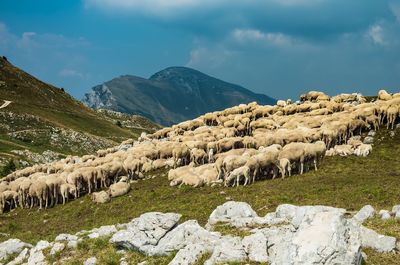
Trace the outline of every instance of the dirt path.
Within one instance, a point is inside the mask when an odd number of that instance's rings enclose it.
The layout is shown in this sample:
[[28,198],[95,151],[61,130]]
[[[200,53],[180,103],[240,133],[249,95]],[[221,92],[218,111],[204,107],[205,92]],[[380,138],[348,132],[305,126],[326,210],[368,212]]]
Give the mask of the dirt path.
[[1,105],[0,108],[1,109],[7,107],[12,101],[3,100],[4,102],[5,103]]

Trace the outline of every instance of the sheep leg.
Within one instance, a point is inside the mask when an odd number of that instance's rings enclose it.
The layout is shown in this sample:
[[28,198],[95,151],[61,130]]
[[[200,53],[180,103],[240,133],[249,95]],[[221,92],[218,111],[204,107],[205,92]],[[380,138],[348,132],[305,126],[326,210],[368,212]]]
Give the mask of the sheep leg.
[[304,162],[301,162],[300,169],[300,174],[303,174],[304,168]]
[[314,162],[315,171],[317,171],[318,170],[317,165],[317,161],[315,158],[313,162]]

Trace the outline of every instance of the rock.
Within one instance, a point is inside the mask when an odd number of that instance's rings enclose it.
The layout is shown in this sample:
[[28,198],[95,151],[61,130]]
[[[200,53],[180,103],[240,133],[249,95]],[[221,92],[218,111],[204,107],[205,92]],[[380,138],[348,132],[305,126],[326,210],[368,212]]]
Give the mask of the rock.
[[395,132],[394,131],[390,131],[389,134],[390,137],[394,137],[395,136]]
[[58,242],[54,243],[54,244],[50,251],[50,255],[54,256],[55,255],[63,250],[64,250],[65,246],[63,243]]
[[146,253],[150,246],[155,246],[162,237],[172,228],[176,225],[179,220],[181,216],[180,214],[170,213],[149,212],[151,213],[146,213],[137,218],[133,219],[130,223],[127,224],[127,229],[119,231],[113,235],[113,236],[110,240],[110,242],[122,248],[138,250],[142,252]]
[[396,247],[396,238],[388,236],[381,235],[372,230],[362,226],[359,227],[361,240],[362,247],[367,247],[372,248],[377,251],[380,252],[388,252],[393,251]]
[[242,241],[242,243],[250,261],[253,261],[259,263],[264,263],[268,262],[267,243],[267,239],[264,235],[264,234],[260,232],[256,232],[256,233],[249,236],[244,237]]
[[370,136],[366,136],[368,137],[365,137],[363,143],[366,144],[373,144],[374,140],[374,138]]
[[394,207],[393,205],[392,212],[395,218],[400,218],[400,205],[395,205]]
[[380,215],[382,220],[387,220],[391,218],[391,215],[389,211],[387,210],[382,210],[379,212],[379,216]]
[[166,255],[173,251],[180,250],[188,245],[195,244],[202,244],[208,248],[212,248],[221,238],[221,236],[219,233],[211,232],[201,227],[196,220],[189,220],[179,225],[164,236],[154,248],[148,249],[148,254],[157,256],[162,255]]
[[353,221],[354,220],[361,224],[365,222],[368,219],[374,216],[375,214],[375,210],[371,205],[367,205],[363,207],[356,213],[357,214],[353,217]]
[[69,248],[77,248],[78,244],[79,241],[77,240],[70,240],[72,241],[68,241],[67,246]]
[[69,234],[59,234],[55,239],[55,241],[76,241],[78,240],[78,236]]
[[242,262],[247,260],[247,255],[243,246],[242,241],[240,237],[225,236],[221,238],[221,239],[215,247],[211,256],[204,264],[205,265],[221,264],[229,262]]
[[254,218],[258,217],[257,213],[253,210],[249,204],[242,202],[229,201],[217,207],[211,214],[208,220],[206,227],[207,229],[211,229],[215,225],[220,223],[224,223],[229,224],[236,227],[243,227],[253,222]]
[[368,136],[374,137],[376,135],[376,131],[372,130],[368,132]]
[[395,129],[400,129],[400,123],[398,123],[397,125],[396,123]]
[[145,265],[149,262],[146,261],[144,261],[137,264],[138,265]]
[[50,247],[51,245],[52,247],[51,243],[47,242],[49,241],[42,240],[38,242],[35,247],[36,250],[43,250]]
[[100,237],[109,236],[117,232],[118,231],[115,225],[110,225],[106,226],[102,226],[98,228],[92,229],[88,235],[89,238],[96,238]]
[[179,250],[173,259],[169,264],[170,265],[189,265],[194,264],[204,255],[208,252],[210,251],[207,247],[202,244],[190,244],[185,247]]
[[285,204],[277,207],[276,214],[277,218],[284,218],[288,220],[289,224],[275,227],[264,228],[257,230],[264,234],[267,239],[269,260],[270,264],[326,264],[361,264],[361,246],[357,229],[353,229],[352,225],[344,216],[346,210],[331,207],[321,206],[305,206],[299,207]]
[[22,262],[28,258],[29,250],[28,248],[24,248],[14,260],[6,264],[9,265],[18,265],[22,263]]
[[93,265],[97,264],[97,258],[95,257],[90,257],[92,258],[88,258],[84,263],[84,265]]
[[10,255],[21,253],[22,250],[26,248],[30,248],[33,246],[32,245],[25,243],[18,239],[10,239],[1,243],[0,244],[0,261],[7,259]]

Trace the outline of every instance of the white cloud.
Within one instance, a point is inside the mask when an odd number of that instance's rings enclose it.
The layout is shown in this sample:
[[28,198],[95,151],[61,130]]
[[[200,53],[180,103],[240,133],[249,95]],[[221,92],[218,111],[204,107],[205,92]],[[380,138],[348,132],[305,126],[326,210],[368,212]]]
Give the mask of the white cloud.
[[190,67],[201,68],[205,66],[210,69],[213,69],[222,66],[228,59],[234,55],[234,52],[229,50],[224,47],[220,46],[212,47],[212,49],[208,48],[204,46],[197,46],[190,51],[190,57],[188,62],[185,66]]
[[393,2],[391,3],[390,4],[390,8],[393,13],[396,17],[398,22],[400,23],[400,3],[398,2]]
[[384,34],[383,29],[380,25],[374,25],[370,27],[367,34],[375,44],[383,45],[387,43],[386,42],[384,38]]
[[66,77],[81,78],[82,79],[86,77],[87,76],[82,73],[76,70],[70,69],[63,69],[61,70],[60,70],[58,74],[60,74],[58,75],[62,77]]
[[242,43],[250,41],[260,41],[267,44],[271,44],[279,46],[284,45],[290,44],[292,41],[291,37],[286,35],[282,33],[268,33],[270,32],[265,33],[259,30],[253,29],[235,29],[232,33],[233,38],[237,41]]

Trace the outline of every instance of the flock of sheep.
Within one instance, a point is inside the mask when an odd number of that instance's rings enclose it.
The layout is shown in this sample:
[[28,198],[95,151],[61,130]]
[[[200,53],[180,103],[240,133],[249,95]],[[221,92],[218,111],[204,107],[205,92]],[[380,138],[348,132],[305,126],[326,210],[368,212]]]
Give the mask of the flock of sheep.
[[[400,100],[400,93],[392,95],[381,89],[376,100],[368,103],[364,97],[358,94],[343,94],[331,97],[321,92],[313,91],[301,96],[300,101],[295,102],[279,100],[275,106],[261,106],[255,103],[244,104],[223,110],[206,114],[195,119],[162,129],[150,135],[143,134],[137,141],[127,140],[117,147],[98,151],[96,155],[72,156],[53,163],[37,165],[13,172],[0,181],[0,211],[17,207],[49,207],[87,193],[92,194],[93,201],[106,202],[110,197],[122,195],[129,192],[130,180],[144,178],[144,173],[163,168],[169,168],[168,177],[171,186],[184,185],[191,185],[196,187],[218,183],[229,186],[250,184],[257,180],[290,175],[295,168],[301,174],[311,168],[317,169],[320,162],[326,154],[341,154],[339,145],[346,144],[352,148],[355,154],[366,157],[373,147],[362,143],[359,136],[363,130],[376,129],[385,122],[392,129],[399,114]],[[109,187],[107,192],[95,192]]]

